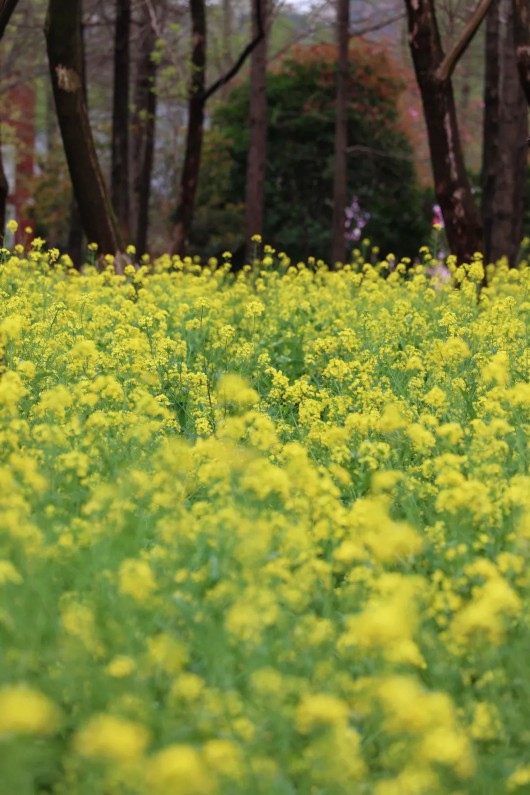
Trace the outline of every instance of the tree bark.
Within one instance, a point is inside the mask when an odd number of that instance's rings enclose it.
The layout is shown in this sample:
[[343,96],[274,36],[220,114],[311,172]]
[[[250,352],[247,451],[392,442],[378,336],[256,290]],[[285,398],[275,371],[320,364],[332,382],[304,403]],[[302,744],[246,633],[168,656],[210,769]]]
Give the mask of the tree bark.
[[515,264],[523,232],[524,202],[525,197],[528,125],[528,108],[518,72],[515,50],[512,44],[514,36],[513,0],[495,0],[487,19],[486,43],[485,105],[483,136],[482,205],[485,234],[485,257],[487,262],[496,262],[505,255],[512,268]]
[[4,0],[3,6],[0,11],[0,40],[3,36],[13,13],[18,5],[19,0]]
[[521,83],[526,97],[527,103],[530,107],[530,0],[514,0],[513,4],[514,10],[514,33],[516,57]]
[[[69,255],[76,268],[80,269],[82,265],[83,255],[83,228],[78,205],[75,196],[72,195],[70,206],[70,212],[67,249]],[[82,52],[81,56],[82,70],[82,88],[88,113],[88,100],[86,68],[85,28],[81,19],[80,31]]]
[[337,0],[337,51],[336,114],[335,137],[333,210],[332,235],[332,267],[345,260],[346,249],[345,232],[345,210],[347,202],[347,150],[348,142],[347,137],[348,115],[348,81],[349,61],[348,56],[349,32],[350,0]]
[[138,45],[138,61],[135,79],[134,111],[132,127],[132,159],[133,181],[134,223],[134,243],[138,254],[146,253],[148,235],[150,187],[154,156],[156,113],[156,83],[157,65],[153,57],[157,36],[152,24],[147,3],[144,2],[141,9],[140,30],[140,37]]
[[[7,205],[7,201],[9,193],[9,187],[3,164],[3,158],[1,148],[1,124],[0,127],[0,233],[3,240],[5,229]],[[17,6],[19,0],[5,0],[2,8],[0,12],[0,40],[4,37],[5,31],[13,13]]]
[[122,237],[125,241],[129,239],[130,208],[129,167],[129,88],[130,50],[131,0],[116,0],[116,14],[114,48],[114,77],[112,133],[111,182],[111,198]]
[[257,38],[261,27],[265,33],[252,53],[250,72],[250,106],[249,145],[246,168],[245,223],[247,247],[247,257],[251,256],[251,236],[263,233],[265,167],[267,126],[267,103],[266,88],[267,78],[268,0],[252,0],[252,38]]
[[73,196],[70,203],[70,211],[67,246],[67,252],[77,270],[81,269],[83,257],[83,227],[81,221],[78,204],[76,200]]
[[[233,36],[233,21],[232,0],[222,0],[222,17],[223,39],[223,45],[222,60],[223,68],[226,72],[230,68],[233,62],[233,58],[231,49],[231,45]],[[228,83],[220,91],[221,100],[225,100],[228,93]]]
[[3,164],[3,158],[1,152],[1,146],[2,142],[1,133],[1,124],[0,126],[0,235],[2,242],[2,246],[4,243],[6,216],[7,200],[9,193],[9,187]]
[[83,90],[82,71],[81,0],[49,0],[45,29],[49,65],[57,114],[74,193],[78,204],[84,230],[89,241],[97,243],[100,252],[113,254],[122,249],[122,242],[96,153]]
[[405,0],[407,11],[410,48],[417,80],[421,95],[428,135],[436,198],[442,210],[448,242],[452,252],[459,261],[469,261],[474,253],[483,249],[482,226],[477,206],[473,197],[465,168],[452,85],[450,77],[440,80],[437,76],[437,71],[444,61],[444,54],[434,8],[434,0]]
[[205,104],[210,97],[229,82],[239,71],[252,51],[258,46],[264,35],[261,13],[261,0],[255,0],[260,11],[258,18],[258,33],[246,46],[229,70],[206,89],[205,84],[206,60],[206,42],[207,36],[205,0],[190,0],[190,8],[192,23],[192,43],[191,76],[188,103],[188,122],[185,155],[181,177],[172,250],[173,254],[184,255],[193,217],[195,198],[201,160]]
[[188,123],[184,161],[181,176],[172,252],[182,256],[185,252],[193,215],[194,205],[199,172],[203,138],[207,31],[206,26],[206,12],[204,0],[190,0],[190,7],[192,26],[192,43],[191,76],[188,99]]

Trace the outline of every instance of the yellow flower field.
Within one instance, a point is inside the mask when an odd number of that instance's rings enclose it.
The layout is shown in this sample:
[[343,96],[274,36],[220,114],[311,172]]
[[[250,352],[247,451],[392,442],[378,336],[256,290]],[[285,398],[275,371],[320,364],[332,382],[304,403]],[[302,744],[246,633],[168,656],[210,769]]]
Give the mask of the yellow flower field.
[[429,278],[423,266],[356,264],[333,274],[313,262],[296,266],[269,250],[262,267],[232,277],[224,263],[201,270],[195,263],[164,258],[118,275],[89,266],[81,276],[56,252],[42,253],[36,248],[25,257],[4,253],[0,273],[0,794],[5,795],[431,795],[495,795],[530,792],[530,359],[530,269],[491,271],[490,287],[480,290],[482,263],[452,270],[459,290]]

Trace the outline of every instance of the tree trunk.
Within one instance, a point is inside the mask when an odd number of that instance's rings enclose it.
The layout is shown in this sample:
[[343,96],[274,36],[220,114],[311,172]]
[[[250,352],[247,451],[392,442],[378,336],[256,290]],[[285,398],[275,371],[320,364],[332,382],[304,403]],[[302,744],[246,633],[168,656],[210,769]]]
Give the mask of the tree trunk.
[[515,18],[514,23],[514,30],[516,57],[521,81],[525,94],[528,105],[530,106],[530,0],[514,0],[513,5]]
[[[83,228],[78,205],[74,195],[72,195],[70,206],[70,212],[67,249],[69,255],[77,269],[81,269],[83,258]],[[86,68],[85,28],[81,19],[80,31],[82,52],[82,88],[88,113],[88,100]]]
[[16,8],[18,4],[19,0],[4,0],[2,7],[0,11],[0,40],[3,36],[12,15]]
[[97,243],[100,253],[115,253],[122,249],[122,243],[95,149],[82,84],[81,0],[49,0],[45,29],[49,64],[58,119],[73,187],[85,233],[89,241]]
[[[223,48],[221,61],[225,72],[231,67],[233,60],[231,45],[233,36],[233,23],[232,0],[222,0],[222,8]],[[229,87],[227,83],[220,89],[220,96],[221,100],[226,100],[228,93]]]
[[4,244],[6,219],[7,200],[9,193],[9,187],[3,164],[3,159],[1,147],[2,143],[1,132],[1,124],[0,127],[0,236],[2,241],[2,245]]
[[250,110],[249,143],[246,168],[245,215],[245,222],[247,249],[247,256],[251,256],[251,236],[263,233],[265,167],[267,124],[267,108],[266,85],[267,79],[268,0],[252,0],[252,38],[256,40],[262,28],[265,33],[252,53],[250,71]]
[[125,241],[129,239],[130,206],[129,195],[129,84],[130,50],[129,44],[131,16],[131,0],[116,0],[116,15],[114,49],[114,78],[112,134],[111,183],[111,198],[122,237]]
[[5,231],[7,207],[7,201],[9,193],[9,187],[6,174],[4,169],[2,147],[2,126],[0,121],[0,231],[1,245],[4,245],[5,237]]
[[68,234],[67,249],[68,254],[77,269],[81,269],[83,257],[83,229],[80,216],[79,209],[76,199],[73,196],[70,203],[70,213]]
[[482,227],[477,206],[473,197],[465,168],[457,121],[453,90],[450,76],[440,79],[436,73],[444,63],[444,58],[433,0],[405,0],[408,19],[409,41],[417,81],[420,90],[428,134],[436,197],[443,214],[449,246],[459,261],[469,261],[474,252],[482,250]]
[[487,19],[486,48],[485,99],[482,178],[483,182],[483,218],[485,233],[485,257],[487,262],[496,262],[505,255],[512,268],[515,264],[523,232],[524,200],[525,196],[528,124],[528,111],[525,97],[518,72],[515,50],[512,45],[514,34],[513,0],[495,0]]
[[147,4],[143,2],[140,23],[140,34],[137,71],[135,81],[135,99],[132,129],[132,158],[134,214],[134,243],[139,254],[146,253],[149,218],[149,202],[151,177],[153,165],[156,115],[156,82],[157,66],[153,57],[156,41],[156,33],[152,25]]
[[206,58],[206,41],[207,37],[205,0],[190,0],[190,8],[192,24],[192,43],[191,74],[188,103],[188,123],[184,161],[181,176],[172,252],[182,256],[185,252],[192,221],[201,158],[203,137]]
[[[7,201],[9,193],[9,188],[3,164],[3,158],[1,148],[1,126],[0,129],[0,235],[4,240],[6,219]],[[10,19],[18,4],[18,0],[5,0],[0,13],[0,39],[2,39]]]
[[184,255],[193,217],[195,197],[199,173],[202,148],[205,105],[209,98],[229,82],[239,72],[246,60],[260,43],[265,34],[261,11],[261,0],[256,0],[258,33],[245,47],[228,71],[217,79],[209,88],[205,89],[206,55],[206,43],[207,37],[205,0],[190,0],[190,6],[192,25],[192,42],[191,75],[188,104],[188,122],[185,155],[181,177],[172,250],[173,254]]
[[348,56],[349,32],[350,0],[337,0],[337,46],[338,50],[337,65],[336,100],[336,111],[334,172],[333,214],[332,235],[332,267],[345,260],[346,249],[345,232],[345,210],[347,202],[347,164],[348,78],[349,63]]

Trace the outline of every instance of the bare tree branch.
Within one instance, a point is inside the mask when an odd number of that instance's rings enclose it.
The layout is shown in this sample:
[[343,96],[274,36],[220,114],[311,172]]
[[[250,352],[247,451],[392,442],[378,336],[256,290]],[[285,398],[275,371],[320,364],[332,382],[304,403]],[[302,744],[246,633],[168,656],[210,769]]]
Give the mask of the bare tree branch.
[[371,155],[394,160],[398,160],[414,162],[418,162],[417,156],[394,153],[364,145],[353,145],[348,147],[346,151],[348,155],[353,155],[357,153]]
[[480,0],[475,10],[469,19],[457,40],[450,51],[445,56],[442,62],[435,73],[436,80],[443,82],[447,80],[451,77],[455,67],[461,57],[467,48],[492,4],[493,0]]
[[160,27],[155,9],[151,0],[146,0],[146,5],[149,15],[152,27],[155,32],[159,38],[162,38],[162,31]]
[[[363,24],[355,29],[351,30],[349,35],[350,39],[363,36],[369,33],[377,31],[405,18],[406,14],[403,12],[378,22],[370,22],[362,20]],[[270,63],[280,58],[294,46],[309,37],[317,31],[317,24],[314,24],[301,31],[290,41],[269,57],[268,62]],[[314,10],[311,14],[316,15],[321,10],[327,6],[326,2]]]
[[31,84],[40,78],[48,74],[48,68],[43,66],[43,67],[37,66],[26,74],[16,78],[10,79],[0,85],[0,96],[7,94],[14,88],[20,85],[26,85]]
[[[325,2],[319,6],[312,9],[307,18],[310,24],[295,36],[285,45],[268,57],[268,63],[271,63],[277,59],[280,58],[294,46],[308,38],[316,32],[318,28],[318,13],[327,7],[329,3]],[[313,18],[313,22],[311,23],[312,18]]]
[[257,18],[258,32],[254,39],[248,43],[238,58],[227,72],[212,84],[204,93],[202,98],[204,103],[218,90],[229,82],[239,71],[249,56],[255,48],[262,40],[265,36],[265,32],[263,24],[263,17],[261,0],[256,0],[257,4]]
[[372,32],[375,32],[395,23],[405,18],[406,14],[403,12],[377,22],[368,22],[360,27],[350,31],[350,38],[362,36]]

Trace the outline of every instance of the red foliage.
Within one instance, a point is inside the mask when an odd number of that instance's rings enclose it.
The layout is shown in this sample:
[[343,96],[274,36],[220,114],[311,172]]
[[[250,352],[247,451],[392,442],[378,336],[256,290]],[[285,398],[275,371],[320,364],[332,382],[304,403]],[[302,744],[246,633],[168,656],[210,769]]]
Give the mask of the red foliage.
[[[396,107],[407,84],[404,69],[392,56],[388,51],[379,46],[359,40],[354,40],[350,47],[350,66],[351,70],[350,91],[350,104],[357,113],[361,113],[382,124],[395,126],[396,120],[390,109]],[[314,45],[297,45],[290,49],[274,67],[276,72],[293,73],[301,66],[315,68],[318,72],[318,84],[322,91],[321,97],[309,97],[304,110],[310,112],[329,104],[330,89],[335,86],[337,53],[335,45],[326,42]]]

